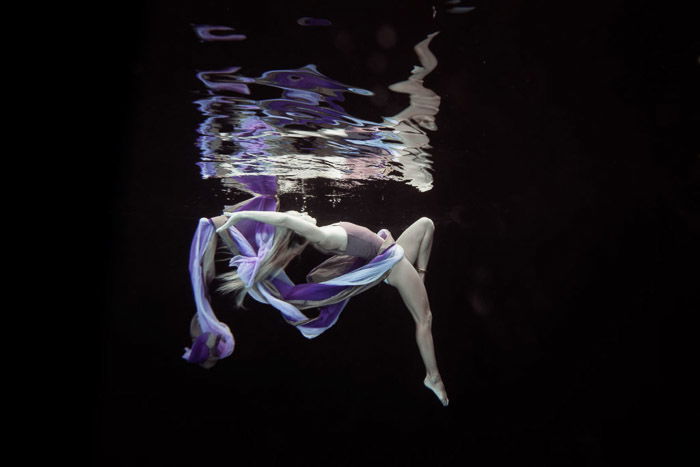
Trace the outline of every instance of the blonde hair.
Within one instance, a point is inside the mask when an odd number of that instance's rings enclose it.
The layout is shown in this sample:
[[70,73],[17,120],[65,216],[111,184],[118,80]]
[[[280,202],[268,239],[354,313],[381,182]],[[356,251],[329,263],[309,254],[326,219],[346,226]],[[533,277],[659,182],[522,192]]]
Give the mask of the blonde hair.
[[[304,249],[308,243],[306,239],[290,229],[283,227],[276,227],[271,248],[267,255],[259,264],[253,283],[274,277],[287,267],[290,261],[300,254]],[[235,302],[237,307],[241,308],[247,292],[245,288],[245,284],[240,278],[237,271],[231,271],[219,275],[218,279],[222,282],[217,289],[219,291],[224,294],[235,293],[236,297]],[[236,210],[243,202],[227,210]]]

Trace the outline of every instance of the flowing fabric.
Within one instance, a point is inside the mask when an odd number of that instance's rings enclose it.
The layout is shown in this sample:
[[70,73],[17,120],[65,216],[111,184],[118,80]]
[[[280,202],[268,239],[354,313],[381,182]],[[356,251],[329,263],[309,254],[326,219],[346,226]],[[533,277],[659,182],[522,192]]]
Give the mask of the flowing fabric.
[[[209,333],[220,336],[216,349],[218,358],[224,358],[232,354],[235,344],[234,337],[228,326],[218,320],[211,306],[208,285],[213,279],[214,272],[213,268],[205,268],[204,263],[213,259],[206,256],[215,254],[211,245],[215,240],[216,228],[208,218],[200,219],[191,244],[189,262],[189,270],[197,312],[195,317],[202,335],[192,337],[196,338],[192,349],[186,348],[183,358],[194,363],[201,363],[204,353],[200,350]],[[265,240],[274,236],[275,227],[257,222],[244,220],[237,225],[237,233],[242,237],[242,241],[236,245],[240,248],[246,248],[245,253],[254,254],[262,245],[262,249],[269,248]],[[276,199],[271,196],[258,196],[241,206],[240,210],[276,210]]]
[[183,357],[189,361],[199,363],[208,357],[208,352],[202,352],[202,344],[208,332],[221,336],[217,349],[218,355],[222,358],[230,355],[234,348],[234,338],[228,326],[217,319],[211,306],[208,289],[208,283],[214,278],[203,267],[203,261],[208,248],[214,239],[215,227],[208,219],[200,219],[190,250],[190,257],[189,270],[197,311],[196,318],[203,335],[197,337],[192,349],[186,348]]
[[[247,293],[256,301],[270,305],[277,309],[285,320],[296,327],[307,338],[315,338],[334,325],[351,297],[381,282],[389,273],[391,269],[403,256],[404,252],[400,245],[394,243],[388,231],[382,230],[377,234],[384,239],[386,247],[375,257],[368,261],[342,255],[333,257],[322,264],[345,264],[344,270],[338,269],[339,274],[318,282],[295,285],[284,271],[259,282],[253,281],[260,262],[268,254],[273,242],[276,229],[271,225],[247,219],[230,226],[222,236],[235,255],[229,264],[236,269],[246,288]],[[210,304],[208,286],[213,278],[213,268],[205,268],[205,263],[213,259],[206,256],[212,254],[212,245],[215,240],[216,230],[211,220],[202,218],[199,222],[190,251],[190,274],[197,310],[196,319],[203,335],[197,336],[192,349],[187,348],[183,358],[194,363],[201,363],[209,354],[201,350],[205,337],[213,334],[220,337],[216,349],[216,357],[220,359],[232,354],[235,342],[229,327],[217,319]],[[258,196],[241,206],[238,210],[274,211],[278,208],[276,198],[265,195]],[[300,310],[319,307],[319,315],[313,319],[308,317]],[[306,280],[312,278],[316,267]]]

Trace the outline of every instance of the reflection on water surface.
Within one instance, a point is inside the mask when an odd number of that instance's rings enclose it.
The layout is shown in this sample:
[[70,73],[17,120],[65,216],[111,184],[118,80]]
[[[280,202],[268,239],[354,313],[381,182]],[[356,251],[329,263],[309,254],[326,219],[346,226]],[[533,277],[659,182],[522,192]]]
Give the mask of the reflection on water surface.
[[[373,180],[391,180],[408,184],[422,191],[430,190],[432,185],[430,145],[426,130],[436,131],[435,117],[439,110],[440,96],[423,85],[423,80],[437,65],[437,60],[428,47],[436,32],[414,47],[421,66],[415,66],[406,80],[389,86],[390,91],[409,94],[410,105],[396,115],[381,118],[382,122],[374,122],[353,116],[343,106],[347,93],[369,99],[373,92],[340,82],[323,74],[313,63],[296,69],[268,71],[256,77],[242,75],[239,66],[197,73],[197,78],[207,88],[208,96],[195,102],[204,118],[198,129],[198,145],[201,155],[200,169],[203,178],[220,178],[226,186],[237,186],[241,177],[260,176],[274,176],[279,182],[279,190],[283,192],[299,192],[303,180],[315,178],[325,179],[336,186],[347,187]],[[215,40],[234,36],[229,28],[212,26],[196,26],[200,38],[211,36]],[[276,98],[255,98],[261,94],[269,95],[273,92]]]

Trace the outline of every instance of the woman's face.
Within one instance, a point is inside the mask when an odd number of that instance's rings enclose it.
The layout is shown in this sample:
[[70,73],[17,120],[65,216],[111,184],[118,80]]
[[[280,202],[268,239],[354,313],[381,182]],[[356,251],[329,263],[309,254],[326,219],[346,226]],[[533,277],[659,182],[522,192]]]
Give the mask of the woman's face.
[[303,213],[296,211],[287,211],[287,213],[293,215],[297,216],[310,223],[316,225],[318,221],[314,218],[305,213]]

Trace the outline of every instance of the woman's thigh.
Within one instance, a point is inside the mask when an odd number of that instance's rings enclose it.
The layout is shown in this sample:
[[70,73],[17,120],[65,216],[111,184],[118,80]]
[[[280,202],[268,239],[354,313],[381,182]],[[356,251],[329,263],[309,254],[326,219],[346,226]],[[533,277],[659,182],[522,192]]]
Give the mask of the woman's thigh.
[[432,236],[434,229],[433,222],[428,218],[423,217],[415,222],[404,231],[396,241],[404,249],[405,257],[411,264],[415,264],[416,260],[418,256],[420,247],[426,234]]
[[405,304],[416,322],[424,321],[430,312],[430,307],[427,294],[424,283],[420,278],[414,267],[410,264],[406,258],[402,258],[392,269],[387,279],[387,283],[398,290]]

